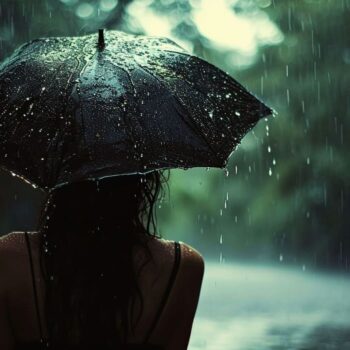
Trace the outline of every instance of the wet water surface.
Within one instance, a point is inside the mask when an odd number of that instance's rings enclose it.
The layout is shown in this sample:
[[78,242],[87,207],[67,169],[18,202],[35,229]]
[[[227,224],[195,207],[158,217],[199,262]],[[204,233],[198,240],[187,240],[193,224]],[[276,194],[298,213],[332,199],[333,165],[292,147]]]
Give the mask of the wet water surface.
[[190,350],[202,349],[219,350],[247,350],[262,349],[315,350],[330,349],[345,350],[350,349],[350,276],[336,276],[311,272],[304,270],[248,265],[207,263],[200,301],[190,343]]

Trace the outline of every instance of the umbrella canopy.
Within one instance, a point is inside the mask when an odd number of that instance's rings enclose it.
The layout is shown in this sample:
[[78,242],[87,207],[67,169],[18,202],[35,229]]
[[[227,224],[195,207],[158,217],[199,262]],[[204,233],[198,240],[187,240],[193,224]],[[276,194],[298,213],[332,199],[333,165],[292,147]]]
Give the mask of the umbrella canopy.
[[225,167],[229,157],[242,138],[261,118],[271,114],[271,110],[225,72],[197,57],[191,55],[171,40],[162,38],[130,35],[119,31],[109,31],[104,34],[100,29],[98,40],[96,35],[76,37],[59,37],[38,39],[25,44],[16,50],[13,55],[0,65],[0,166],[36,186],[47,189],[78,180],[124,174],[141,173],[164,168],[214,167]]

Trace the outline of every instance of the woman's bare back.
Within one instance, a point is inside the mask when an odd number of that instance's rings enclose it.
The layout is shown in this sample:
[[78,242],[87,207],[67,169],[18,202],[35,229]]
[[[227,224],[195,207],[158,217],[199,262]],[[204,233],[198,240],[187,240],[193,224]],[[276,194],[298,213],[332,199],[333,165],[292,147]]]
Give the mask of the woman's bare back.
[[[41,338],[35,309],[34,298],[28,252],[24,233],[15,232],[0,238],[0,349],[9,350],[13,348],[13,343],[37,341]],[[161,345],[170,350],[175,349],[179,350],[187,348],[200,291],[204,268],[203,258],[198,252],[187,244],[181,243],[181,260],[174,284],[158,321],[149,338],[148,343]],[[149,263],[143,269],[138,281],[144,302],[143,311],[135,329],[135,333],[128,336],[128,343],[142,343],[145,337],[157,315],[173,269],[175,256],[174,242],[150,237],[148,244],[154,261]],[[44,319],[44,286],[40,271],[39,260],[39,235],[33,231],[29,236],[34,265],[35,281],[37,287],[41,319]],[[146,261],[143,252],[139,249],[135,249],[133,256],[135,270]],[[135,309],[131,318],[135,320],[140,309],[136,299]],[[43,334],[47,335],[47,330],[43,324]]]

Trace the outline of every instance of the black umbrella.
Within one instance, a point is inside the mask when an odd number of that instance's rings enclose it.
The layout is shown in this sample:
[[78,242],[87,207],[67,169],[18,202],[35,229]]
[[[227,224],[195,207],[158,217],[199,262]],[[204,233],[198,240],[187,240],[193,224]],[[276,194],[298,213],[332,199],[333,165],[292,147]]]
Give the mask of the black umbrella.
[[142,173],[161,168],[225,167],[229,156],[243,137],[261,118],[271,114],[271,110],[226,73],[197,57],[192,56],[171,40],[164,38],[137,36],[115,31],[104,32],[100,29],[98,41],[96,35],[77,37],[62,37],[37,39],[21,46],[0,67],[0,166],[34,185],[48,190],[62,184],[89,178],[98,178],[120,174]]

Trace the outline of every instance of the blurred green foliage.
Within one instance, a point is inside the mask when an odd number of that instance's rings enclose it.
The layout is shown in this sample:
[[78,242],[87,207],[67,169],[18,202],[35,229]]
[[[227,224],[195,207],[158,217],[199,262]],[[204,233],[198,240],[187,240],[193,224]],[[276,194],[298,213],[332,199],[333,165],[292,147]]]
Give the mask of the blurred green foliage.
[[[197,54],[231,74],[251,91],[261,97],[278,112],[278,116],[260,122],[251,134],[246,136],[230,160],[228,167],[229,175],[218,169],[173,170],[170,179],[170,196],[161,201],[158,213],[161,234],[168,238],[182,240],[194,245],[208,257],[225,260],[241,258],[264,260],[320,267],[334,267],[348,270],[350,254],[350,220],[346,213],[350,210],[348,138],[350,118],[349,84],[350,52],[349,31],[350,1],[308,0],[227,0],[228,10],[251,21],[251,26],[258,18],[266,19],[277,27],[281,38],[274,42],[260,41],[256,46],[256,53],[248,59],[236,48],[219,46],[201,30],[195,20],[194,12],[202,0],[146,0],[110,0],[90,1],[68,0],[0,0],[0,60],[9,55],[16,46],[31,39],[42,36],[80,35],[93,32],[102,27],[136,33],[148,33],[135,9],[142,6],[152,12],[153,29],[157,29],[157,18],[168,21],[171,36]],[[1,172],[0,183],[0,232],[32,228],[35,223],[38,205],[43,195]],[[237,36],[242,35],[237,27]]]

